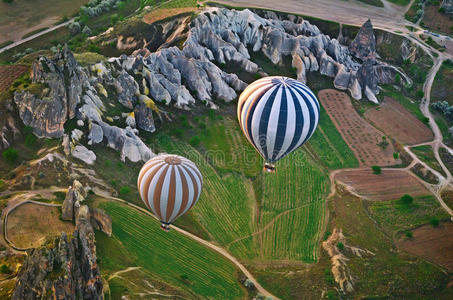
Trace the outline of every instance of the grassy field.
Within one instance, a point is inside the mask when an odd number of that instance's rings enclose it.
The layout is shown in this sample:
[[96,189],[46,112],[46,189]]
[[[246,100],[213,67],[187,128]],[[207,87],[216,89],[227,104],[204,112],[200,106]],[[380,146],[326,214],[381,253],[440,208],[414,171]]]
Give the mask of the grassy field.
[[310,153],[319,159],[327,168],[332,169],[349,168],[358,167],[359,164],[357,159],[352,151],[348,146],[339,133],[324,109],[321,104],[321,111],[319,124],[317,129],[309,141],[306,147],[310,152]]
[[381,0],[357,0],[359,1],[370,5],[379,7],[383,7],[384,5]]
[[370,202],[368,204],[368,208],[373,218],[377,221],[378,225],[384,229],[387,233],[392,234],[400,233],[421,225],[429,223],[432,218],[436,218],[440,220],[448,218],[448,214],[443,209],[435,198],[432,195],[415,198],[412,204],[403,204],[399,199],[390,201]]
[[432,102],[441,101],[447,101],[451,105],[453,105],[453,88],[451,84],[453,77],[453,63],[448,61],[444,61],[434,80],[432,88]]
[[423,146],[412,147],[411,149],[413,153],[417,155],[420,159],[426,163],[432,168],[440,173],[444,175],[442,168],[435,158],[433,150],[431,146],[427,145]]
[[230,262],[218,254],[182,235],[173,230],[167,233],[161,230],[157,221],[152,218],[122,204],[110,202],[104,202],[99,205],[113,218],[113,236],[109,238],[100,233],[96,235],[97,243],[97,254],[100,261],[100,266],[104,273],[107,274],[133,266],[139,266],[149,272],[152,276],[164,281],[184,291],[188,291],[194,297],[199,297],[215,299],[240,299],[245,295],[237,279],[238,271]]

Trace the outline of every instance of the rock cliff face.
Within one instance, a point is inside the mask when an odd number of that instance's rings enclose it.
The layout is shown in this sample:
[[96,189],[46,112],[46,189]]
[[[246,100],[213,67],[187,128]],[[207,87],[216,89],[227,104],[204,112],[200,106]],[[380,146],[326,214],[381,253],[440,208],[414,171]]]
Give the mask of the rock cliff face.
[[[399,70],[376,60],[376,42],[371,22],[366,22],[349,48],[321,33],[317,27],[299,17],[280,18],[273,12],[264,12],[261,17],[249,10],[238,11],[225,9],[213,9],[199,15],[190,23],[186,40],[181,49],[177,47],[161,47],[155,53],[145,49],[130,56],[124,55],[83,68],[78,65],[67,46],[52,59],[42,57],[33,65],[33,82],[49,86],[38,96],[25,91],[16,93],[14,98],[24,124],[32,126],[37,136],[54,137],[63,137],[65,121],[75,116],[78,124],[89,125],[88,145],[103,143],[121,153],[121,160],[146,161],[154,155],[139,137],[139,129],[151,132],[156,130],[155,119],[163,120],[157,105],[164,106],[169,105],[183,109],[189,109],[198,103],[215,109],[219,100],[227,102],[234,100],[247,85],[237,75],[225,72],[219,66],[233,64],[252,74],[266,75],[260,67],[252,61],[250,52],[261,51],[273,64],[282,64],[289,58],[297,72],[297,79],[305,83],[307,72],[319,72],[332,78],[336,88],[349,91],[354,99],[361,99],[363,94],[372,102],[377,102],[378,84],[392,82]],[[89,164],[95,163],[96,155],[79,142],[81,135],[74,129],[71,143],[66,140],[65,151]],[[111,115],[110,107],[118,104],[128,110],[122,117],[126,118],[125,122],[118,122],[122,116]],[[126,123],[125,129],[117,126]]]
[[72,185],[69,188],[62,206],[62,220],[73,221],[77,224],[82,223],[84,219],[91,224],[94,229],[101,230],[110,237],[112,233],[112,221],[110,216],[105,213],[102,209],[93,208],[89,208],[86,204],[84,204],[87,194],[84,187],[78,180],[74,180]]
[[61,237],[48,241],[43,247],[32,250],[19,273],[14,292],[12,296],[12,300],[33,299],[103,299],[103,284],[99,268],[96,262],[96,249],[93,228],[87,220],[82,220],[78,225],[72,236],[68,237],[66,233],[62,233]]
[[441,7],[445,9],[445,13],[452,14],[453,14],[453,0],[443,0],[442,3]]
[[8,148],[14,141],[19,139],[22,136],[18,128],[17,122],[13,114],[13,108],[12,101],[4,101],[4,103],[0,103],[0,150]]
[[42,95],[34,95],[27,91],[20,92],[15,94],[14,100],[19,110],[19,114],[25,125],[31,126],[35,134],[39,137],[61,137],[64,132],[63,126],[67,119],[75,117],[75,110],[77,105],[80,101],[83,87],[87,79],[86,75],[76,61],[69,48],[66,45],[52,60],[42,56],[33,64],[32,79],[32,84],[41,84],[49,87],[42,90]]

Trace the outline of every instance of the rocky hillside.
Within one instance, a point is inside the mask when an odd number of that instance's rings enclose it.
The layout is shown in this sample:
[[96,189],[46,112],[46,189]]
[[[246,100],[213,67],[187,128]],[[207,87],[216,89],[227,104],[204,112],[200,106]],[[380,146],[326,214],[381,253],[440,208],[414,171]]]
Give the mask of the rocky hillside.
[[103,299],[103,285],[100,272],[96,260],[96,250],[94,232],[92,227],[88,220],[80,220],[77,226],[77,230],[70,237],[66,233],[62,233],[61,237],[49,240],[45,245],[39,248],[32,250],[19,273],[12,299]]
[[[324,34],[315,26],[299,17],[290,16],[284,19],[271,12],[267,12],[261,17],[247,9],[242,11],[223,9],[212,9],[196,17],[190,24],[186,40],[181,50],[177,47],[161,48],[152,54],[146,47],[129,56],[124,55],[83,68],[78,64],[68,47],[64,47],[54,58],[41,57],[33,64],[31,81],[27,89],[17,91],[13,97],[23,123],[32,127],[35,134],[40,137],[62,137],[66,155],[70,154],[91,165],[96,159],[96,154],[82,145],[83,140],[89,145],[104,143],[109,147],[119,151],[123,162],[127,157],[131,162],[145,161],[154,155],[138,136],[138,129],[154,133],[157,125],[169,118],[161,109],[167,105],[182,109],[189,109],[198,103],[216,108],[216,101],[231,102],[248,85],[236,75],[221,70],[227,63],[258,77],[267,75],[251,58],[251,52],[262,52],[273,64],[282,65],[289,59],[301,82],[306,82],[306,72],[318,72],[332,78],[336,89],[349,90],[354,99],[361,99],[363,94],[371,101],[377,102],[378,84],[393,82],[396,74],[401,73],[403,79],[409,80],[399,70],[376,59],[375,38],[370,21],[365,24],[349,48]],[[78,127],[72,130],[70,135],[64,136],[64,126],[71,118]]]

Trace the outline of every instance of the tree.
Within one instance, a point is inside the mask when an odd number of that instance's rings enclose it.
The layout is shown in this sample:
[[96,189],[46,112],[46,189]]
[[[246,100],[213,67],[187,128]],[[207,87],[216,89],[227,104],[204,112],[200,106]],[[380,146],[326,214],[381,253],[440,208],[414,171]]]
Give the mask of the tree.
[[5,160],[11,163],[15,162],[17,160],[18,156],[17,150],[16,150],[12,148],[9,148],[4,151],[3,151],[2,155]]
[[6,264],[2,264],[0,267],[0,272],[4,274],[9,274],[11,272],[9,268]]
[[342,242],[338,242],[337,246],[340,251],[344,249],[344,244]]
[[377,166],[373,166],[371,167],[374,174],[377,175],[381,174],[382,170],[381,171],[381,167]]
[[393,155],[393,157],[395,160],[399,158],[399,153],[398,152],[394,152]]
[[411,231],[407,231],[405,234],[406,237],[410,239],[414,238],[413,237],[413,233]]
[[124,196],[130,193],[131,191],[130,187],[126,186],[124,186],[120,188],[119,194],[122,196]]
[[401,81],[401,77],[400,74],[396,74],[395,77],[395,83],[399,85]]
[[413,197],[407,194],[403,195],[400,199],[400,202],[404,205],[411,205],[413,202]]
[[438,227],[440,223],[439,219],[435,217],[434,217],[430,219],[430,224],[434,227]]

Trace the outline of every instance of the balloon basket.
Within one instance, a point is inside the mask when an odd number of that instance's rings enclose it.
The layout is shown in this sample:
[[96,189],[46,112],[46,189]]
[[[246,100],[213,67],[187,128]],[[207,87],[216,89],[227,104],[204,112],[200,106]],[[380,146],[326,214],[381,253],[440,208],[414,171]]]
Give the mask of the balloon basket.
[[263,170],[267,173],[275,173],[275,165],[274,165],[270,163],[265,163]]
[[168,224],[162,223],[160,227],[160,228],[166,232],[169,232],[170,230],[170,224]]

